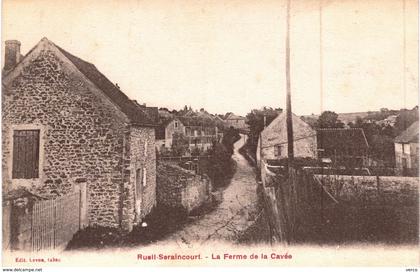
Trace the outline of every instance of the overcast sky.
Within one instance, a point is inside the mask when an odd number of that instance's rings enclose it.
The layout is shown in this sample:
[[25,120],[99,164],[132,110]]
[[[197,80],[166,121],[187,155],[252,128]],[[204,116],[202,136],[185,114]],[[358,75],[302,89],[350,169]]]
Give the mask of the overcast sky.
[[[251,109],[263,106],[285,107],[284,39],[285,35],[285,0],[174,1],[170,0],[130,1],[114,1],[92,0],[87,1],[3,0],[3,13],[2,20],[3,40],[16,39],[22,42],[22,53],[25,54],[44,36],[76,56],[92,63],[112,81],[118,84],[129,97],[152,106],[166,107],[178,109],[189,104],[194,108],[204,108],[213,113],[223,113],[230,111],[244,115]],[[320,95],[320,61],[319,0],[292,0],[291,58],[292,110],[298,114],[318,113],[322,110],[333,110],[337,112],[349,112],[373,110],[385,107],[398,109],[404,107],[410,108],[418,104],[418,12],[416,0],[406,0],[406,92],[404,96],[403,37],[403,0],[323,0],[323,61],[324,87],[323,96]]]

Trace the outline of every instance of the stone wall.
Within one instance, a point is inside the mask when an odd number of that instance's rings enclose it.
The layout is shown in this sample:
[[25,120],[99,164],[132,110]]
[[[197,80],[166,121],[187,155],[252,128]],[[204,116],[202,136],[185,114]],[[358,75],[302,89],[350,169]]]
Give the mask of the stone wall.
[[[125,184],[130,184],[129,196],[127,200],[132,201],[134,209],[132,209],[126,213],[130,218],[129,222],[139,223],[152,209],[156,204],[156,163],[155,140],[155,132],[153,127],[132,127],[130,137],[129,153],[130,163],[130,182]],[[141,186],[141,194],[137,197],[135,194],[137,185]],[[131,205],[123,205],[126,207],[131,207]],[[141,174],[138,178],[137,174]]]
[[408,206],[418,204],[418,185],[419,179],[415,177],[381,176],[382,177],[368,176],[351,176],[329,175],[314,175],[318,180],[323,181],[323,183],[328,192],[339,201],[358,203],[381,204],[391,205],[392,204]]
[[161,205],[178,208],[182,208],[189,212],[196,208],[197,208],[209,201],[211,189],[211,183],[208,177],[197,175],[192,172],[177,166],[159,162],[157,174],[157,199],[158,205]]
[[[65,58],[59,58],[58,50],[52,50],[42,49],[21,71],[19,75],[3,90],[3,124],[2,128],[3,138],[3,190],[6,191],[20,187],[25,187],[35,194],[50,198],[65,194],[73,190],[75,179],[84,178],[87,182],[88,214],[89,224],[113,227],[118,227],[121,217],[122,193],[123,183],[131,180],[124,180],[123,163],[124,146],[128,143],[127,134],[130,130],[127,126],[127,119],[106,96],[91,83]],[[24,180],[12,180],[11,172],[12,162],[11,157],[13,130],[27,127],[40,129],[41,146],[40,155],[40,175],[38,179]]]

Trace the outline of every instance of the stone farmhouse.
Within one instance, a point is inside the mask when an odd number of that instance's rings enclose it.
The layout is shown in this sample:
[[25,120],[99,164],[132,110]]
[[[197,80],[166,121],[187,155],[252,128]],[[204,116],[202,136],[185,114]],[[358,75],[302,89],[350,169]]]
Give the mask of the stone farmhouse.
[[[292,113],[293,124],[294,150],[295,157],[319,159],[332,165],[339,166],[361,167],[369,165],[369,145],[365,135],[363,129],[359,128],[343,129],[345,128],[336,128],[314,129],[300,118]],[[258,165],[261,159],[268,160],[278,160],[288,157],[287,134],[286,112],[282,112],[261,133],[258,143],[256,156]]]
[[220,141],[223,136],[213,118],[188,114],[181,116],[177,116],[170,118],[162,119],[156,133],[156,147],[158,151],[170,150],[174,141],[175,134],[182,135],[187,142],[189,151],[196,149],[203,151],[210,149],[212,146],[214,141]]
[[53,198],[70,193],[78,182],[85,182],[87,199],[87,217],[89,225],[120,228],[128,232],[147,215],[156,204],[156,170],[155,145],[156,108],[148,108],[131,100],[114,84],[105,77],[94,65],[74,56],[47,39],[45,37],[23,57],[20,53],[20,43],[16,41],[6,41],[2,91],[3,137],[2,141],[3,153],[3,194],[24,188],[33,194],[45,198]]
[[166,149],[170,149],[172,146],[173,140],[173,136],[176,132],[180,134],[185,135],[185,127],[181,121],[177,118],[170,118],[172,119],[167,119],[162,121],[157,129],[156,136],[156,146],[158,150]]
[[246,123],[246,118],[241,116],[236,115],[233,113],[229,113],[225,119],[225,123],[226,122],[228,127],[232,127],[236,129],[248,129],[248,125]]
[[[288,157],[287,131],[286,116],[286,112],[282,112],[262,131],[258,141],[256,158],[259,165],[261,159],[268,160],[277,160]],[[316,131],[309,125],[296,115],[292,114],[294,143],[294,149],[295,157],[310,158],[316,158],[317,154],[316,149]]]
[[405,175],[410,174],[409,171],[413,172],[418,171],[419,145],[419,121],[416,121],[404,131],[394,139],[395,155],[396,167],[399,173],[400,174]]

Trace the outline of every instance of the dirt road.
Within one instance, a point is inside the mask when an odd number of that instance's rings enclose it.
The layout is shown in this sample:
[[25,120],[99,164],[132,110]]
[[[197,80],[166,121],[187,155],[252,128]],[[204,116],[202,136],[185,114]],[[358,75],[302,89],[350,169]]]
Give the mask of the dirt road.
[[178,243],[190,244],[193,243],[198,243],[202,244],[211,241],[219,240],[236,241],[239,235],[251,225],[255,216],[257,200],[255,174],[252,168],[245,159],[238,151],[241,146],[246,142],[246,135],[241,135],[241,139],[234,144],[234,151],[233,158],[237,164],[237,169],[228,187],[223,190],[223,200],[215,210],[194,221],[170,236],[167,240],[174,240]]

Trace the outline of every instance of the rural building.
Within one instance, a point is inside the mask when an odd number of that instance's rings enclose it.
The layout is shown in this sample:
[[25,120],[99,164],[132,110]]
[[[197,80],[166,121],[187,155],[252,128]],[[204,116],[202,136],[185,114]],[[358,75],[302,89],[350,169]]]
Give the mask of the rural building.
[[219,129],[215,123],[211,120],[203,120],[202,118],[194,117],[174,117],[174,118],[162,120],[157,128],[156,139],[156,147],[161,152],[164,150],[171,150],[175,137],[181,137],[184,139],[189,151],[196,149],[202,150],[202,151],[210,149],[212,146],[214,141],[220,141],[223,134],[219,132]]
[[248,125],[246,123],[246,118],[241,116],[235,115],[234,113],[230,113],[225,119],[225,123],[226,122],[228,127],[232,127],[238,129],[248,129]]
[[409,174],[409,172],[418,171],[418,167],[419,147],[419,121],[416,121],[404,131],[394,139],[395,153],[396,167],[400,174],[405,175]]
[[[287,116],[286,112],[282,112],[262,131],[258,142],[256,158],[257,156],[257,163],[259,163],[261,159],[268,160],[276,160],[288,157],[287,130],[287,124],[286,122]],[[294,151],[295,157],[310,158],[316,158],[316,131],[296,115],[292,114],[294,143]]]
[[159,126],[156,131],[156,145],[159,150],[163,148],[170,149],[172,146],[174,134],[178,134],[185,135],[185,127],[181,121],[177,118],[172,118],[174,119],[167,119],[159,124]]
[[2,91],[3,106],[2,110],[3,118],[2,133],[3,158],[2,173],[4,194],[23,188],[32,194],[44,198],[53,199],[71,193],[79,182],[85,182],[88,225],[120,228],[129,231],[149,213],[156,203],[156,177],[155,138],[156,113],[152,114],[156,109],[146,107],[131,100],[121,91],[119,87],[106,78],[94,65],[74,56],[47,39],[43,39],[23,57],[20,54],[20,43],[16,41],[6,41]]
[[316,130],[317,147],[318,151],[318,158],[326,160],[337,166],[360,167],[368,165],[368,156],[369,146],[366,138],[363,129],[359,128],[352,128],[348,129],[342,128],[325,128]]
[[386,118],[382,120],[376,122],[376,124],[383,126],[390,126],[394,127],[396,123],[397,119],[397,115],[391,115]]

